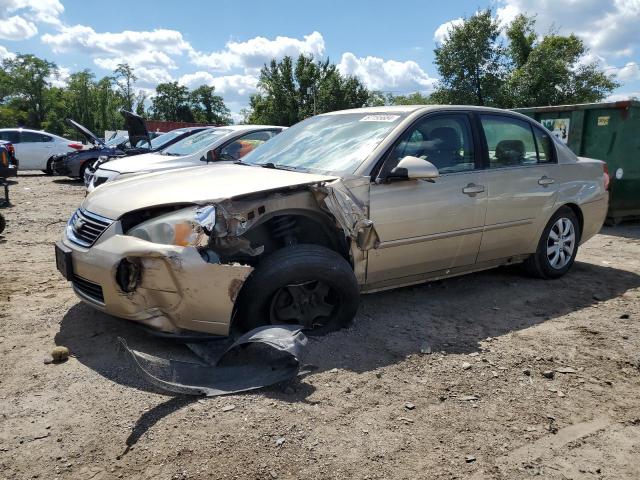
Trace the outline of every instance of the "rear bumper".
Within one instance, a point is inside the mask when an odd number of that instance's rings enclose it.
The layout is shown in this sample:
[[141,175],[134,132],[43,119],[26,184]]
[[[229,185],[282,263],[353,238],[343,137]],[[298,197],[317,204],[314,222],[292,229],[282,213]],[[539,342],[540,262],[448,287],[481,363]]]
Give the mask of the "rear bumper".
[[[93,247],[87,249],[80,247],[65,237],[62,242],[72,250],[73,277],[73,289],[80,299],[91,306],[114,316],[138,322],[164,332],[196,331],[220,335],[228,335],[235,299],[246,278],[252,271],[251,267],[239,265],[213,264],[205,262],[195,248],[155,244],[121,234],[119,224],[115,221]],[[136,288],[130,293],[124,292],[116,279],[118,267],[123,258],[138,265],[141,271]]]

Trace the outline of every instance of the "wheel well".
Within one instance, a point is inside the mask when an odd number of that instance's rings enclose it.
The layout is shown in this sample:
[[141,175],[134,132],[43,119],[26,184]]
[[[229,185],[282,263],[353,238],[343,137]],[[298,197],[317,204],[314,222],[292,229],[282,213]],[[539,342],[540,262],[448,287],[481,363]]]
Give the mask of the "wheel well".
[[294,211],[294,212],[281,213],[268,218],[245,233],[242,237],[249,240],[252,248],[263,247],[263,253],[259,257],[245,258],[236,254],[226,260],[244,262],[250,264],[256,264],[274,252],[288,246],[296,244],[310,244],[322,246],[338,253],[351,263],[350,259],[348,242],[342,231],[338,229],[328,216],[319,213]]
[[577,217],[580,229],[580,236],[582,236],[584,221],[584,219],[583,214],[579,206],[573,203],[569,203],[564,205],[566,207],[570,208],[576,216]]

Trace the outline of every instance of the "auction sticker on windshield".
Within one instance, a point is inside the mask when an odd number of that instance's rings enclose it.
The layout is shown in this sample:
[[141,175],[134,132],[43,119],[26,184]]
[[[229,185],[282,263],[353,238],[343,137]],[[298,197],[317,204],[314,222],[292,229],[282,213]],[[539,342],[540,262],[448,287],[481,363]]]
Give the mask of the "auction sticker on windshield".
[[368,115],[360,119],[361,122],[393,122],[400,118],[400,115]]

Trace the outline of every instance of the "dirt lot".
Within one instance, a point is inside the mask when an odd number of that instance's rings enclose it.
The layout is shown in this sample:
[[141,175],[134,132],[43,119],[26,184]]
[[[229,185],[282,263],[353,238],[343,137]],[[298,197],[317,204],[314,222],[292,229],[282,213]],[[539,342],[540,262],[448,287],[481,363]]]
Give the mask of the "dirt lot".
[[[10,224],[0,242],[0,349],[4,366],[0,374],[0,477],[61,479],[152,478],[156,479],[227,478],[296,478],[409,479],[464,478],[519,479],[537,475],[542,478],[640,479],[640,224],[605,230],[582,248],[572,272],[561,280],[549,282],[528,279],[517,269],[505,269],[364,297],[354,327],[310,342],[308,362],[319,367],[314,373],[291,383],[250,394],[208,399],[168,396],[144,383],[115,339],[122,335],[132,345],[157,354],[176,347],[148,335],[131,324],[97,312],[79,302],[55,269],[52,249],[67,220],[84,196],[80,183],[37,175],[24,175],[12,189],[13,207],[2,211]],[[69,346],[73,357],[62,365],[44,365],[43,359],[55,344]],[[553,379],[543,377],[544,371],[555,371]]]

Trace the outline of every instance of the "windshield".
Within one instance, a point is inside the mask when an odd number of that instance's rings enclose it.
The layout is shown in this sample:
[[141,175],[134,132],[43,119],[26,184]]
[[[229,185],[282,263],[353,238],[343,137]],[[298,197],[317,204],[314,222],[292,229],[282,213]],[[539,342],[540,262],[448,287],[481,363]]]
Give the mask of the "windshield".
[[151,140],[151,148],[155,150],[160,148],[176,138],[186,132],[182,129],[177,129],[169,132],[164,133],[156,137]]
[[407,114],[383,114],[362,112],[356,113],[323,115],[312,117],[299,123],[284,131],[243,158],[246,163],[265,165],[269,163],[282,167],[346,173],[354,173],[357,168],[391,131]]
[[110,147],[115,147],[119,145],[128,141],[128,136],[124,135],[120,135],[122,136],[116,136],[112,138],[105,143],[105,146]]
[[208,147],[222,137],[230,133],[230,130],[224,129],[210,129],[197,133],[177,142],[161,152],[166,155],[183,156],[190,155]]

